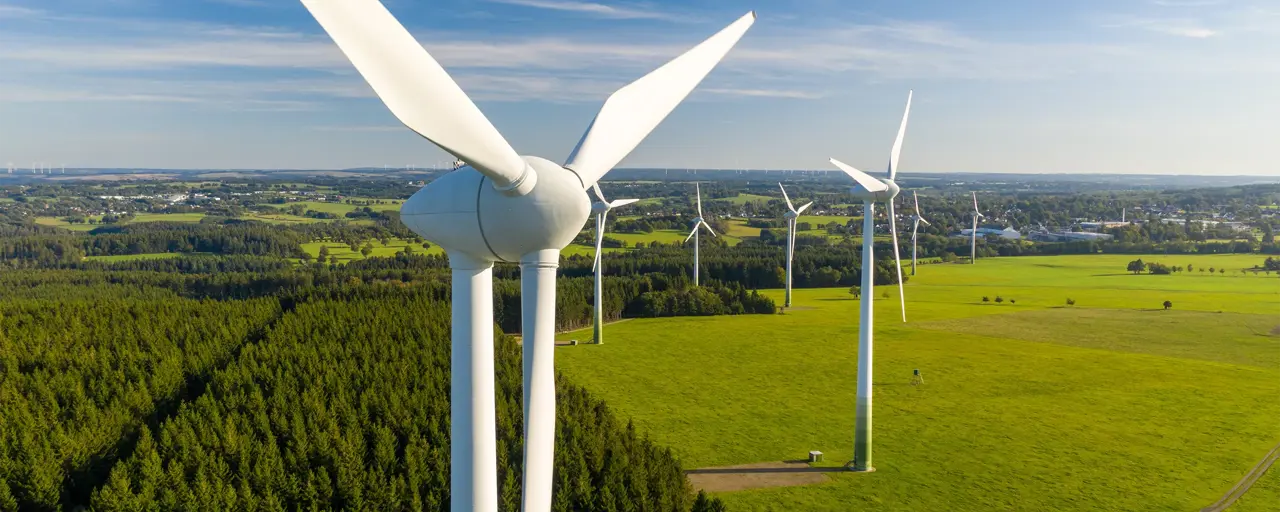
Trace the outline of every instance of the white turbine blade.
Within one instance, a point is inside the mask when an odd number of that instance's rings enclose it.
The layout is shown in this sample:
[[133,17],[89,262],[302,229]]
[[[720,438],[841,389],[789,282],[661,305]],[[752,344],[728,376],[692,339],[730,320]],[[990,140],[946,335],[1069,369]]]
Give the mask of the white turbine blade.
[[979,210],[978,203],[976,199],[976,192],[972,192],[974,210],[976,214],[981,215]]
[[701,207],[700,192],[700,185],[697,183],[695,184],[697,211],[698,216],[700,219],[703,215]]
[[610,208],[615,208],[635,203],[639,201],[639,199],[620,199],[622,200],[617,200],[613,202],[609,203]]
[[931,223],[930,223],[925,219],[922,217],[918,217],[918,220],[922,223],[928,226],[931,226]]
[[601,261],[602,246],[603,238],[604,226],[606,222],[605,214],[601,214],[599,229],[597,229],[594,261],[593,266],[593,272],[599,272]]
[[889,188],[884,183],[861,171],[831,157],[830,162],[851,177],[861,186],[870,192],[878,192],[887,190]]
[[683,101],[736,44],[755,21],[755,12],[750,12],[713,36],[649,74],[620,89],[608,98],[564,166],[578,173],[584,184],[594,183],[624,158]]
[[800,208],[796,210],[797,215],[801,214],[813,204],[812,202],[806,204],[801,206]]
[[781,183],[778,184],[781,190],[787,205],[788,209],[793,212],[797,212],[796,211],[785,190],[785,189]]
[[904,286],[902,282],[902,271],[899,250],[898,236],[896,228],[896,224],[895,211],[893,201],[888,201],[888,214],[894,251],[895,263],[895,269],[897,273],[903,322],[906,323],[905,298]]
[[598,186],[598,184],[592,184],[592,188],[597,196],[601,202],[608,204],[607,200]]
[[406,126],[492,179],[503,188],[525,177],[527,165],[451,77],[378,0],[302,0],[303,4],[330,36],[393,114]]
[[895,179],[898,170],[901,152],[911,106],[913,91],[909,91],[909,93],[903,117],[892,150],[888,173],[888,178],[891,180]]
[[921,214],[918,201],[918,197],[915,191],[913,191],[913,198],[915,213],[916,217],[921,217]]
[[685,242],[687,243],[696,233],[701,224],[699,223],[700,224],[695,224],[689,235],[686,238]]
[[708,232],[714,236],[712,237],[717,237],[718,239],[718,236],[715,232],[710,226],[710,225],[703,221],[704,222],[700,222],[701,226],[705,227]]

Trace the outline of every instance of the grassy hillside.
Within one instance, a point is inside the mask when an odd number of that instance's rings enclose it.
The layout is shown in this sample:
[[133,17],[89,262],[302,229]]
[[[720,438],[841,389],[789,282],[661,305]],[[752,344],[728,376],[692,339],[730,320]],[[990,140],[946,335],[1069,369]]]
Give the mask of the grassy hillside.
[[[928,265],[907,286],[909,324],[902,324],[896,296],[880,298],[889,288],[876,290],[875,474],[830,473],[830,482],[810,486],[745,491],[721,495],[733,510],[844,510],[867,507],[901,510],[1194,510],[1214,502],[1280,440],[1280,337],[1265,334],[1280,326],[1280,278],[1238,274],[1131,275],[1123,272],[1130,255],[988,259],[976,265]],[[825,452],[828,465],[836,466],[852,458],[858,303],[843,290],[797,290],[796,307],[783,315],[715,318],[638,319],[608,327],[610,344],[561,350],[558,364],[568,376],[592,389],[661,443],[673,447],[687,468],[797,459],[814,449]],[[1143,260],[1239,269],[1261,262],[1258,256],[1147,256]],[[912,369],[922,369],[924,386],[910,386]],[[1171,312],[1160,308],[1165,299],[1175,303]],[[1005,303],[981,302],[999,295]]]

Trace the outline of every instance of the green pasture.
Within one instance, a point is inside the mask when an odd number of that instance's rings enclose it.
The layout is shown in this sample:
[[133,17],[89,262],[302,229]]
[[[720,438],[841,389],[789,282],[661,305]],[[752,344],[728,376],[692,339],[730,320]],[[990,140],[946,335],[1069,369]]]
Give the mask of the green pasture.
[[[366,242],[372,245],[372,251],[368,258],[381,257],[393,257],[407,246],[413,246],[414,254],[444,254],[443,249],[438,245],[433,243],[429,249],[423,249],[420,243],[413,243],[407,239],[391,238],[388,244],[382,244],[380,240],[370,240],[360,243],[358,247],[363,247]],[[340,242],[328,241],[316,241],[302,244],[302,249],[314,258],[318,257],[322,247],[328,247],[329,257],[337,257],[340,263],[365,259],[364,255],[358,251],[351,251],[349,246]]]
[[[906,287],[909,323],[903,324],[895,287],[878,287],[873,294],[876,310],[875,473],[857,474],[832,469],[826,484],[720,493],[732,510],[1195,510],[1216,501],[1280,440],[1280,334],[1280,277],[1238,273],[1264,260],[1258,255],[1190,256],[1142,256],[1146,262],[1228,268],[1228,274],[1132,275],[1123,270],[1133,256],[1102,255],[979,259],[978,265],[924,264]],[[586,386],[659,443],[672,448],[688,468],[802,459],[810,449],[826,452],[826,466],[839,466],[852,456],[859,302],[842,289],[796,290],[795,307],[779,315],[637,319],[608,326],[605,345],[568,347],[558,350],[559,368],[576,383]],[[1240,504],[1240,510],[1274,510],[1278,479],[1271,473]],[[925,385],[910,386],[913,369],[921,369]],[[590,337],[585,331],[564,334],[565,339]],[[766,291],[780,301],[781,290]]]
[[742,205],[749,202],[755,201],[763,203],[767,203],[772,200],[781,199],[781,197],[776,197],[744,193],[739,193],[738,195],[732,198],[715,199],[714,201],[724,202],[728,202],[735,205]]
[[[164,214],[148,213],[136,213],[131,223],[156,222],[173,222],[198,223],[205,217],[205,213],[168,213]],[[93,219],[99,223],[92,224],[87,223],[72,224],[65,221],[65,217],[38,217],[34,220],[37,224],[62,228],[74,231],[88,231],[108,225],[100,223],[103,215],[86,216],[86,219]],[[127,223],[116,224],[122,225]]]

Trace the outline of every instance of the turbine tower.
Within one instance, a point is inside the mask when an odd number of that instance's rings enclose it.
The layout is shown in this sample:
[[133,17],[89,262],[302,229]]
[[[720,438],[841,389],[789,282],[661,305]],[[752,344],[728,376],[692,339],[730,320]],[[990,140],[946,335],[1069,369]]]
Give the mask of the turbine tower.
[[911,94],[909,93],[906,109],[892,150],[886,179],[878,180],[833,158],[831,163],[842,170],[858,183],[850,192],[864,202],[863,246],[860,306],[859,347],[855,428],[854,457],[850,465],[853,471],[867,472],[874,471],[872,464],[872,403],[873,345],[874,259],[874,214],[876,201],[887,203],[889,222],[894,243],[894,254],[903,319],[905,323],[905,297],[902,280],[901,265],[898,250],[893,201],[900,191],[895,179],[911,103]]
[[784,215],[787,222],[788,232],[786,246],[785,307],[791,307],[792,303],[792,264],[795,245],[797,220],[800,214],[813,204],[811,202],[806,204],[797,209],[792,204],[782,184],[780,182],[779,186],[782,191],[788,210]]
[[606,200],[597,183],[593,185],[593,189],[599,201],[592,204],[592,210],[596,215],[596,237],[595,254],[593,267],[594,277],[594,309],[593,313],[594,329],[594,343],[602,344],[603,309],[602,300],[603,291],[602,284],[602,250],[603,236],[606,224],[608,212],[612,209],[637,202],[639,199],[623,199],[610,202]]
[[917,194],[913,191],[913,200],[915,212],[912,218],[912,233],[911,237],[912,245],[911,276],[916,276],[917,256],[917,239],[918,228],[921,223],[931,227],[931,224],[921,216]]
[[697,211],[697,216],[693,221],[693,227],[691,232],[685,241],[687,243],[691,237],[694,241],[694,252],[693,275],[695,287],[700,286],[699,275],[700,270],[699,261],[699,247],[700,245],[699,228],[704,227],[714,237],[719,237],[710,226],[704,220],[701,208],[700,193],[699,183],[695,183]]
[[978,203],[976,197],[976,192],[972,192],[974,210],[973,215],[971,238],[971,264],[976,264],[976,244],[978,224],[979,218],[986,218],[979,210]]
[[378,0],[300,0],[390,110],[404,125],[467,164],[427,184],[401,206],[402,221],[408,228],[445,248],[452,270],[451,442],[451,509],[457,511],[496,512],[497,502],[492,269],[495,262],[521,262],[525,455],[522,509],[530,511],[550,510],[555,427],[554,352],[555,279],[560,250],[573,240],[591,213],[587,190],[628,154],[695,88],[752,25],[756,16],[751,12],[684,54],[609,96],[564,166],[542,158],[518,155],[452,78]]

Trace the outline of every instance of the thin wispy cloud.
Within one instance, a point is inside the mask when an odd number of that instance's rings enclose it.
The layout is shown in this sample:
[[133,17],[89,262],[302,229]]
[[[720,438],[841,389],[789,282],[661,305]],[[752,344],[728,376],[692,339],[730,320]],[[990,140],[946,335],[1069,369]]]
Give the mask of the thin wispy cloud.
[[682,18],[668,13],[632,6],[617,6],[600,3],[569,0],[487,0],[494,3],[549,10],[576,13],[596,17],[612,19],[639,19],[673,21],[681,21]]
[[1156,18],[1154,19],[1132,19],[1104,24],[1106,28],[1134,29],[1157,33],[1166,35],[1198,39],[1204,39],[1219,35],[1218,31],[1204,26],[1195,20],[1187,19],[1170,19]]

